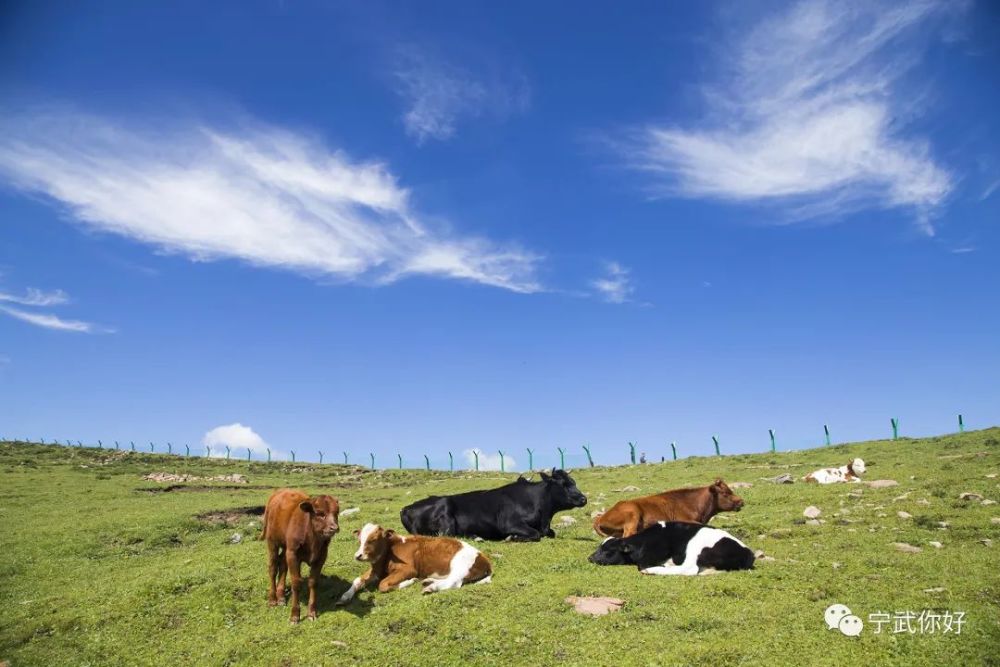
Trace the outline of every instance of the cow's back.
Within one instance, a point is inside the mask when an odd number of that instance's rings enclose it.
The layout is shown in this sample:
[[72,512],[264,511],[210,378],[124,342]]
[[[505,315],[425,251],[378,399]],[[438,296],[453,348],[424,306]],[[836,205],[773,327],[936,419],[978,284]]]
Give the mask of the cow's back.
[[502,539],[507,536],[501,525],[506,514],[513,511],[536,512],[539,504],[532,491],[538,485],[530,482],[519,481],[494,489],[472,491],[448,496],[432,496],[405,507],[400,514],[403,525],[410,533],[420,535],[475,536],[487,539]]
[[285,545],[289,535],[293,533],[298,529],[300,524],[298,511],[299,503],[309,499],[309,495],[299,490],[285,488],[276,490],[269,499],[265,508],[263,539]]
[[697,523],[701,521],[701,508],[693,492],[705,491],[702,489],[679,489],[643,497],[619,501],[606,512],[596,518],[593,525],[595,532],[604,537],[613,536],[621,538],[625,525],[634,525],[635,532],[639,532],[661,521],[670,522],[693,522]]

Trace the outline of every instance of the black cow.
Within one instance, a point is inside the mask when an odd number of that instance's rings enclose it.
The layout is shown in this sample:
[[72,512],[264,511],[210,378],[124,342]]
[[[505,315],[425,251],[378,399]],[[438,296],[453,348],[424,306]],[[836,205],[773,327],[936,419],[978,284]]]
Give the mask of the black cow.
[[586,505],[587,499],[577,488],[567,471],[555,469],[550,476],[541,472],[541,482],[530,482],[522,477],[512,483],[495,489],[475,491],[449,496],[433,496],[404,507],[400,513],[402,524],[411,534],[479,537],[490,540],[512,539],[522,541],[539,541],[543,536],[555,537],[550,525],[552,517],[556,512]]
[[755,558],[754,553],[744,544],[725,531],[695,523],[661,521],[628,538],[608,537],[589,558],[590,562],[600,565],[616,565],[629,564],[636,565],[643,574],[662,575],[698,575],[703,569],[728,570],[752,569]]

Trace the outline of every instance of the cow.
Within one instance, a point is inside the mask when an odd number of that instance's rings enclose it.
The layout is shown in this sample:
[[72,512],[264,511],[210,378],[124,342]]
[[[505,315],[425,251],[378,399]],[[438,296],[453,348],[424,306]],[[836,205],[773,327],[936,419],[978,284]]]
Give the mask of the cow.
[[369,583],[377,581],[379,591],[384,593],[396,589],[402,589],[422,579],[424,594],[461,587],[465,583],[490,583],[492,576],[492,565],[488,558],[467,543],[449,537],[401,536],[391,529],[387,530],[376,524],[368,523],[360,530],[353,531],[360,543],[354,559],[371,564],[369,570],[356,579],[337,601],[338,606],[346,604]]
[[[310,568],[308,583],[309,592],[308,615],[309,620],[316,620],[316,589],[327,554],[330,541],[339,530],[339,502],[329,495],[310,496],[302,491],[286,488],[275,491],[268,500],[263,517],[264,530],[260,538],[266,542],[268,554],[269,583],[268,606],[285,605],[285,584],[287,571],[291,571],[292,578],[291,593],[291,624],[297,624],[300,619],[299,591],[301,584],[301,563],[306,562]],[[276,588],[280,586],[280,598]]]
[[822,484],[828,484],[850,482],[857,483],[861,481],[860,476],[866,472],[865,462],[861,458],[856,458],[846,465],[838,468],[828,468],[817,470],[806,475],[803,479],[806,482]]
[[542,472],[540,482],[531,482],[521,477],[515,482],[495,489],[475,491],[449,496],[434,496],[421,500],[402,509],[400,515],[403,525],[410,534],[478,537],[488,540],[538,541],[543,537],[556,537],[550,525],[552,517],[556,512],[586,506],[587,497],[578,490],[573,479],[565,470],[555,469],[550,476]]
[[590,562],[600,565],[636,565],[642,574],[653,575],[696,575],[708,569],[723,571],[753,569],[755,554],[742,542],[725,531],[695,523],[660,521],[628,538],[608,537],[589,558]]
[[713,484],[705,487],[674,489],[659,494],[618,502],[611,509],[595,518],[593,528],[601,537],[630,537],[659,521],[684,521],[707,524],[714,515],[722,511],[739,511],[745,502],[734,493],[722,479],[717,479]]

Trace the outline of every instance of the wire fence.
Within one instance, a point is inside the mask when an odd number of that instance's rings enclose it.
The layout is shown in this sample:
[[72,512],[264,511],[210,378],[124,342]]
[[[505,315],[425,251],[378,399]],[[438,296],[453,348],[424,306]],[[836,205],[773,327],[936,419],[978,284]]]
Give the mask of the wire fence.
[[[459,471],[498,471],[502,472],[531,471],[549,468],[571,469],[595,466],[590,444],[568,447],[557,446],[553,449],[528,448],[500,450],[489,452],[476,448],[462,450],[457,458],[452,451],[447,452],[447,458],[399,451],[387,464],[374,452],[357,453],[343,450],[337,458],[322,450],[289,450],[285,452],[266,448],[261,452],[250,448],[221,445],[197,445],[193,448],[187,443],[176,446],[171,442],[156,444],[152,440],[144,443],[98,440],[94,443],[86,444],[81,441],[21,438],[10,439],[0,434],[0,443],[20,442],[81,448],[161,454],[183,458],[206,458],[253,461],[358,465],[373,469],[415,469]],[[676,442],[670,442],[670,459],[661,454],[659,461],[647,459],[636,442],[628,441],[627,456],[620,465],[675,461],[686,457],[680,456]],[[717,435],[710,435],[715,456],[724,456],[724,444]],[[900,421],[896,416],[889,419],[891,438],[895,440],[899,438]],[[778,437],[775,429],[768,429],[771,453],[778,451]],[[825,446],[832,446],[830,426],[823,424]],[[959,433],[965,431],[963,414],[957,415]],[[627,450],[623,447],[623,458]]]

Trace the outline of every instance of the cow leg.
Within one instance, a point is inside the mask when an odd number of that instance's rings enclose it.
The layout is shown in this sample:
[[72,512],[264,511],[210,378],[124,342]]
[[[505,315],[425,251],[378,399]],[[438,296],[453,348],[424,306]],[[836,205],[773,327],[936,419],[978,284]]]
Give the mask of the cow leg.
[[297,624],[300,619],[300,603],[299,596],[301,584],[301,564],[297,556],[292,550],[287,550],[287,565],[291,575],[291,610],[290,623]]
[[508,538],[513,541],[529,541],[536,542],[541,540],[542,533],[529,526],[525,525],[509,531]]
[[692,561],[695,559],[687,559],[687,562],[679,566],[669,562],[661,566],[657,566],[646,568],[639,571],[643,574],[654,575],[697,575],[699,571],[698,565]]
[[277,556],[278,566],[277,599],[277,604],[282,605],[286,605],[286,577],[288,568],[287,561],[288,548],[281,548]]
[[543,534],[544,534],[545,537],[551,538],[555,538],[556,536],[555,532],[554,531],[551,527],[548,527]]
[[400,570],[390,573],[378,583],[378,591],[385,593],[397,588],[401,588],[410,585],[410,580],[415,577],[411,576],[417,573],[410,570]]
[[[272,607],[278,605],[276,586],[276,580],[280,566],[279,567],[280,554],[278,545],[269,542],[267,545],[268,551],[268,570],[269,576],[268,605]],[[282,599],[284,595],[284,591],[282,589]]]
[[323,565],[322,561],[310,564],[310,571],[308,581],[309,598],[308,603],[308,620],[316,620],[317,616],[316,604],[317,588],[321,575]]
[[352,584],[341,596],[336,603],[338,605],[344,605],[351,601],[359,590],[361,590],[366,586],[368,582],[374,579],[378,580],[374,575],[374,569],[370,568],[367,572],[355,579]]

